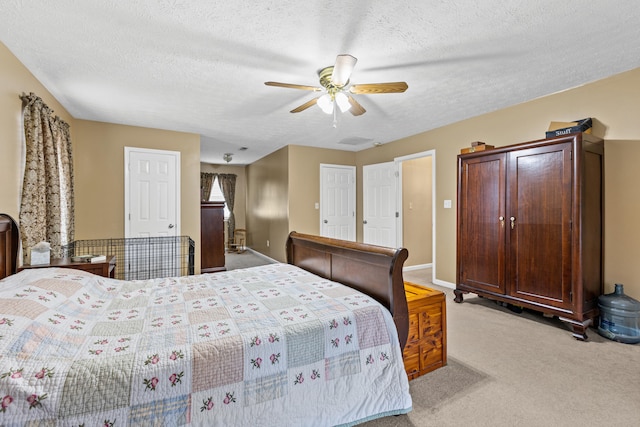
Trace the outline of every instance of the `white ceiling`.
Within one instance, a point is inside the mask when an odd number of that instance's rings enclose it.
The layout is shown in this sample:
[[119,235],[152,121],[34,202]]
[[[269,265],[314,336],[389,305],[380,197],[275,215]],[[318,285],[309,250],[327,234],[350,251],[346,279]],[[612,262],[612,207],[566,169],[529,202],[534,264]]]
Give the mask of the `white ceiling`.
[[[201,161],[221,164],[223,153],[234,153],[232,164],[248,164],[284,146],[295,144],[357,151],[556,92],[571,88],[640,66],[640,3],[636,0],[485,0],[481,1],[461,0],[265,0],[261,1],[179,0],[3,0],[0,5],[0,39],[75,118],[196,133],[201,135]],[[288,111],[316,96],[313,92],[265,86],[265,80],[318,86],[317,70],[333,64],[338,54],[349,53],[359,59],[351,78],[352,84],[404,81],[410,86],[404,94],[354,95],[368,112],[358,117],[341,113],[335,129],[332,118],[315,106],[295,115]]]

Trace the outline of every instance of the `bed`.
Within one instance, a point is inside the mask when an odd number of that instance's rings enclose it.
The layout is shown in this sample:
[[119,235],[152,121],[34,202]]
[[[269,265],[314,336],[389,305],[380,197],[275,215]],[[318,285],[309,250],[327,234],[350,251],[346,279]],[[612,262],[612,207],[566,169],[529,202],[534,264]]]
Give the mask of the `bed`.
[[402,283],[402,266],[407,257],[406,249],[391,249],[292,232],[287,239],[287,262],[211,274],[133,281],[104,278],[83,271],[59,268],[27,269],[0,280],[0,425],[105,425],[207,425],[302,426],[352,425],[376,418],[410,412],[412,404],[401,352],[408,334],[407,305]]

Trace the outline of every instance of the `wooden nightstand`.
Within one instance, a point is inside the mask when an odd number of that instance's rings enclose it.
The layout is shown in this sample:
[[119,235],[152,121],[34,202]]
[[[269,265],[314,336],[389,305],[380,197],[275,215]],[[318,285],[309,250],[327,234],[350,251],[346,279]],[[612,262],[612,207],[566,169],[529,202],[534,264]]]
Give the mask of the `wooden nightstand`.
[[409,313],[409,329],[408,338],[403,353],[405,367],[409,380],[413,379],[446,365],[447,361],[446,340],[446,300],[443,292],[411,283],[405,282],[405,293],[407,298]]
[[35,268],[60,267],[81,270],[105,277],[114,278],[116,263],[116,257],[113,255],[108,255],[105,262],[94,263],[86,262],[74,262],[69,258],[58,258],[51,259],[49,264],[36,265],[32,266],[27,264],[18,268],[18,272],[24,269]]

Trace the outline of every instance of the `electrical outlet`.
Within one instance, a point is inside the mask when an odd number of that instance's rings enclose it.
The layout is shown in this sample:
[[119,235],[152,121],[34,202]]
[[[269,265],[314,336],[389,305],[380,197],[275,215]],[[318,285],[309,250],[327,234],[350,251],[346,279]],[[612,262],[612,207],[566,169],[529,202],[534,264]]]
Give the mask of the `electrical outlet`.
[[450,200],[444,200],[444,208],[452,208],[452,201]]
[[270,243],[268,239],[266,242],[266,246],[269,247],[270,245]]

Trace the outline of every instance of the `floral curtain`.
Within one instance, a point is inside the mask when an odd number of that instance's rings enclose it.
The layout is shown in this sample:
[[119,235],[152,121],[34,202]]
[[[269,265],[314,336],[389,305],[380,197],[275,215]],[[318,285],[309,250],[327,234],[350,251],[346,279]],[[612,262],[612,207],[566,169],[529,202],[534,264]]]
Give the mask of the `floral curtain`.
[[210,198],[212,188],[214,179],[216,175],[215,173],[209,173],[201,172],[200,176],[201,198],[202,201],[208,201]]
[[25,139],[25,167],[19,218],[24,258],[32,247],[43,240],[51,244],[51,256],[55,258],[62,257],[62,246],[72,241],[74,237],[74,199],[72,149],[68,124],[58,117],[52,117],[53,111],[37,96],[32,93],[20,96],[23,102],[23,120]]
[[235,228],[235,218],[233,210],[234,209],[235,193],[236,180],[237,176],[234,174],[218,174],[217,176],[219,185],[224,196],[227,207],[230,213],[228,223],[228,236],[232,239]]

